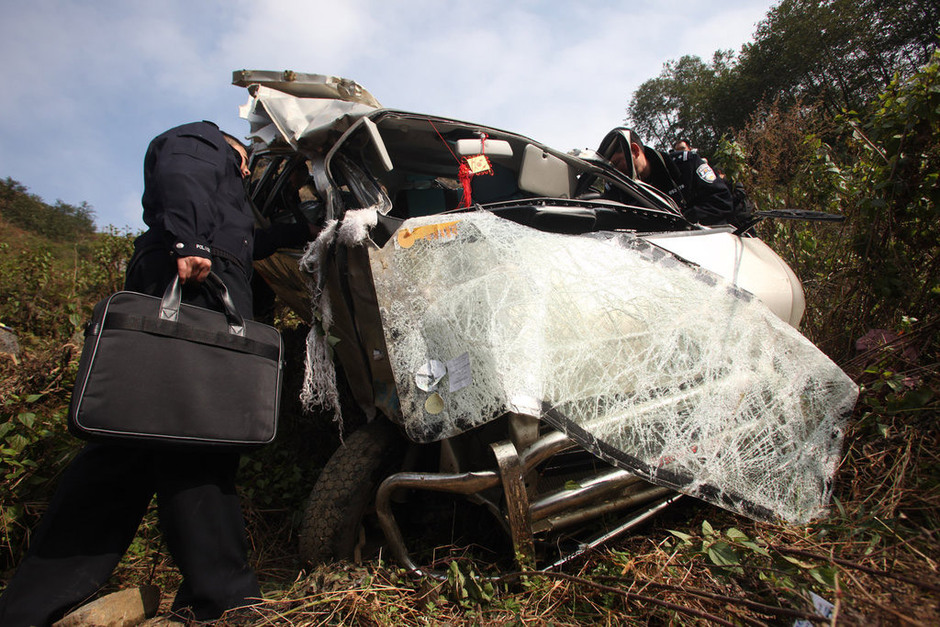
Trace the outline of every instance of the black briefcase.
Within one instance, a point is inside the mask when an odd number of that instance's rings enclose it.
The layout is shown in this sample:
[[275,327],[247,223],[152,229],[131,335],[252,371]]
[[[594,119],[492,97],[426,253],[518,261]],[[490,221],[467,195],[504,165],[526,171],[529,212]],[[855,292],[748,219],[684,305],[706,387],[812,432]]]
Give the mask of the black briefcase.
[[68,415],[70,432],[84,439],[158,445],[219,445],[251,447],[270,443],[276,435],[281,385],[283,344],[277,330],[267,325],[241,319],[222,281],[212,272],[204,285],[216,291],[225,309],[224,313],[181,303],[181,290],[177,276],[162,298],[127,291],[117,292],[96,305],[86,335]]

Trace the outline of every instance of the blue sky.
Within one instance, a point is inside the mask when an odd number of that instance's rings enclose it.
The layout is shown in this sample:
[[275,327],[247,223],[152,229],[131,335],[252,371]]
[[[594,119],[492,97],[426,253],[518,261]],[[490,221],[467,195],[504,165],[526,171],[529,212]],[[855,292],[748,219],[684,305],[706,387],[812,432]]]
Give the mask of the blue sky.
[[0,178],[12,177],[48,202],[89,203],[95,209],[98,225],[140,230],[141,161],[149,139],[167,128],[193,120],[210,119],[238,137],[247,134],[247,123],[238,117],[237,107],[247,101],[247,92],[230,84],[233,69],[291,70],[347,77],[359,82],[386,107],[424,112],[476,122],[517,132],[562,150],[596,146],[606,131],[622,122],[631,93],[645,80],[658,75],[664,62],[691,53],[708,60],[717,49],[740,50],[774,2],[767,0],[682,1],[674,0],[541,0],[341,0],[153,0],[144,3],[125,0],[7,2],[0,28],[0,53],[7,79],[0,126]]

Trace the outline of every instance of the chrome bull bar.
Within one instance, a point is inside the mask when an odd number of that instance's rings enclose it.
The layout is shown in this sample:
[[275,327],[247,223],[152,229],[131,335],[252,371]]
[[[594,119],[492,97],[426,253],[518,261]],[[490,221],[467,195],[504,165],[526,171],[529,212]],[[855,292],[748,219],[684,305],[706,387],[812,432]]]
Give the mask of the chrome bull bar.
[[[625,533],[646,521],[679,499],[681,495],[667,488],[654,486],[624,470],[613,468],[581,481],[578,487],[558,489],[542,494],[531,494],[524,480],[540,464],[555,455],[579,446],[560,432],[552,431],[538,438],[520,453],[511,439],[491,444],[499,470],[456,473],[428,472],[401,472],[389,476],[380,484],[376,497],[376,507],[379,523],[394,557],[405,567],[416,574],[446,579],[446,572],[420,568],[411,557],[391,506],[395,493],[407,490],[423,490],[449,493],[467,497],[472,502],[487,507],[508,530],[511,536],[518,566],[522,569],[535,568],[535,550],[534,537],[536,533],[565,528],[631,507],[650,505],[622,524],[581,544],[578,549],[547,566],[545,570],[556,568],[588,551]],[[505,496],[506,511],[481,495],[486,491],[501,485]]]

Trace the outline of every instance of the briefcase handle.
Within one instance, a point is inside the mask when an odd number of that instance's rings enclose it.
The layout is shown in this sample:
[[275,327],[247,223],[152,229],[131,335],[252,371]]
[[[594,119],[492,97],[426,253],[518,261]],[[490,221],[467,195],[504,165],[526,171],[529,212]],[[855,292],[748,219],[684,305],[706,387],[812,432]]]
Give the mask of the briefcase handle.
[[[245,325],[244,320],[238,312],[225,284],[218,275],[210,271],[207,279],[204,284],[207,288],[214,289],[222,303],[228,324],[229,334],[245,337]],[[172,322],[178,321],[182,292],[178,274],[167,288],[162,299],[160,309],[160,318]]]

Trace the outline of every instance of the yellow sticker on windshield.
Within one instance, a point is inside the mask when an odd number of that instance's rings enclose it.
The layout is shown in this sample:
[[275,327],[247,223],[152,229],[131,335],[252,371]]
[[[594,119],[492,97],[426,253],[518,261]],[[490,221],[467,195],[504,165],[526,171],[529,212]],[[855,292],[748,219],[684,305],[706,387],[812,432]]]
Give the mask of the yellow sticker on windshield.
[[438,415],[444,410],[445,406],[443,399],[439,394],[435,392],[428,397],[425,402],[425,410],[432,415]]
[[397,239],[399,246],[403,248],[409,248],[418,240],[454,239],[457,235],[457,225],[459,221],[450,222],[421,226],[414,229],[402,229],[398,231]]

